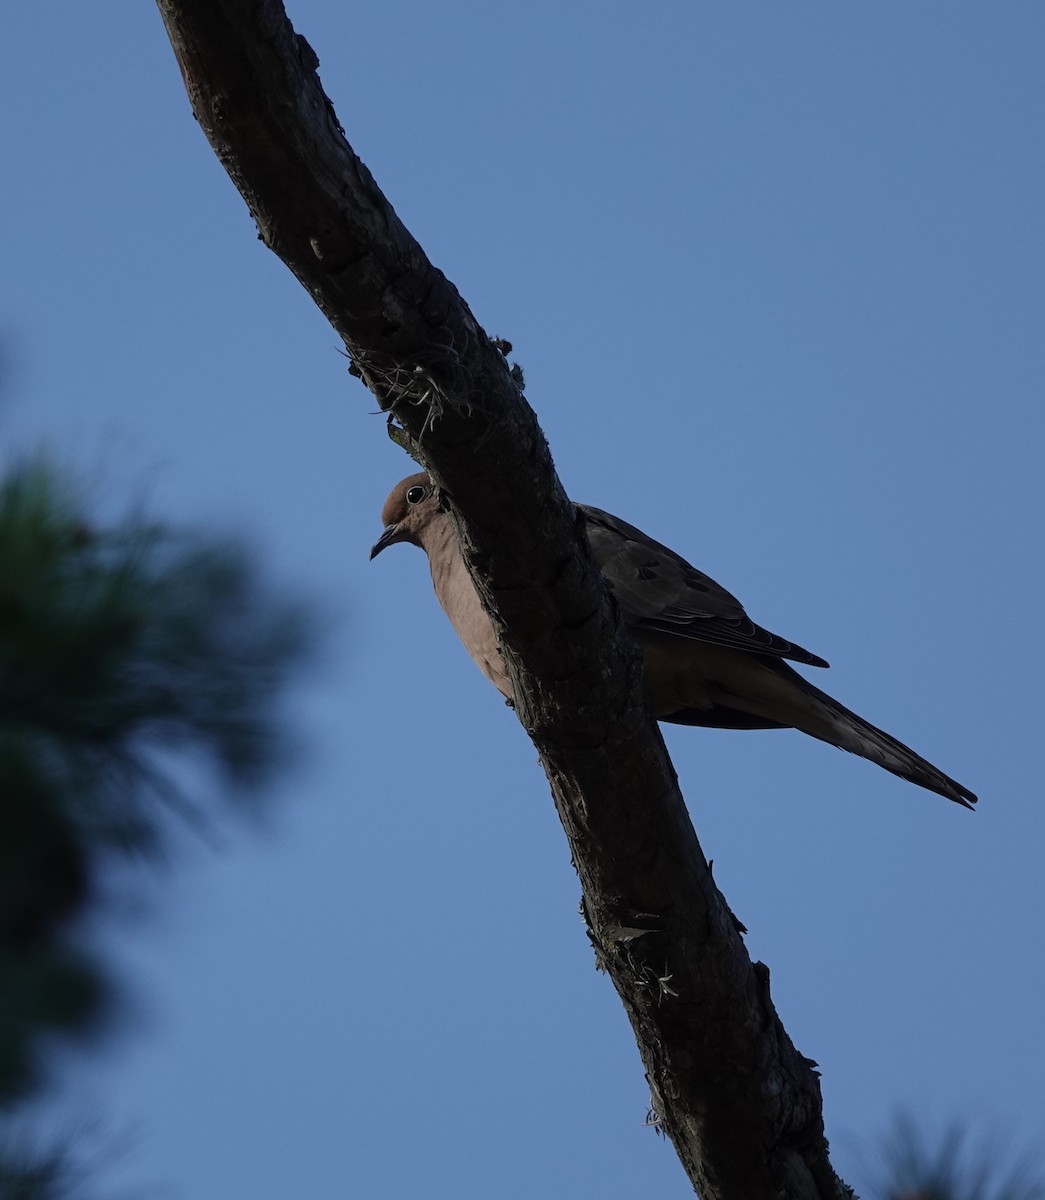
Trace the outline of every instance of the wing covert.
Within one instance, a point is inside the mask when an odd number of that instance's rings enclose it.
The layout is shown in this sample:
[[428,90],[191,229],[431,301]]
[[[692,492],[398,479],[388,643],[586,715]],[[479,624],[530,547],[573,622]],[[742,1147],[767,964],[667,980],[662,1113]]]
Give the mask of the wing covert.
[[606,511],[586,505],[575,505],[585,519],[586,532],[595,561],[606,576],[628,624],[640,630],[650,630],[800,662],[807,665],[825,667],[829,665],[822,658],[752,622],[735,596],[667,547]]

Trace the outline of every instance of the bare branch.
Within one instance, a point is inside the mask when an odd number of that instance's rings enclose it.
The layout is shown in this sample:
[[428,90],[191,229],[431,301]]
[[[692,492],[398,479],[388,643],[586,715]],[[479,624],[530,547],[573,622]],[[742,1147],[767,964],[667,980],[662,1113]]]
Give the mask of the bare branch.
[[317,56],[291,26],[278,0],[157,0],[197,119],[248,205],[264,241],[285,261],[342,337],[359,374],[442,489],[470,569],[501,636],[521,720],[540,752],[582,883],[586,918],[599,965],[609,973],[630,1017],[646,1067],[656,1118],[704,1200],[834,1200],[849,1195],[828,1162],[817,1074],[792,1045],[772,1006],[766,967],[752,963],[697,842],[659,732],[645,708],[639,656],[578,533],[543,436],[498,346],[487,337],[451,283],[427,260],[347,141],[316,74]]

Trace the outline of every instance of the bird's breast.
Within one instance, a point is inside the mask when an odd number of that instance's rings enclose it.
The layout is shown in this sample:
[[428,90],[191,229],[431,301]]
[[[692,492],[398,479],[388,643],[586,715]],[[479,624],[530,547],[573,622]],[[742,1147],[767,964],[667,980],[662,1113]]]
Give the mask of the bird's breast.
[[440,604],[468,652],[483,673],[506,698],[512,698],[512,687],[499,651],[492,623],[483,606],[454,540],[451,552],[442,554],[429,553],[434,589]]

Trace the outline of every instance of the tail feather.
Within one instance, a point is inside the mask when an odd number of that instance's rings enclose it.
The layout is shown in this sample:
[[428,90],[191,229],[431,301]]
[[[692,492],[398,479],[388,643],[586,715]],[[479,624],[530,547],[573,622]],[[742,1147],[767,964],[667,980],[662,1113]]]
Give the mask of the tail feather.
[[821,720],[796,720],[795,727],[811,735],[876,763],[892,773],[970,809],[977,803],[977,796],[889,734],[871,724],[816,687],[785,663],[775,659],[771,665],[774,672],[795,685],[809,698],[819,702],[815,707],[826,710],[819,714]]

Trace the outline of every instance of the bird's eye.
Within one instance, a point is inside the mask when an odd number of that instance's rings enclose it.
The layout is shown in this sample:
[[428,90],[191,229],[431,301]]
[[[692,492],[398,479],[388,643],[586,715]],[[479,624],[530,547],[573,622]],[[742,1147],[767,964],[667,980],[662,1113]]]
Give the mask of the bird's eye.
[[408,489],[406,493],[406,499],[408,504],[415,505],[421,502],[424,498],[426,494],[426,490],[423,486],[415,485]]

